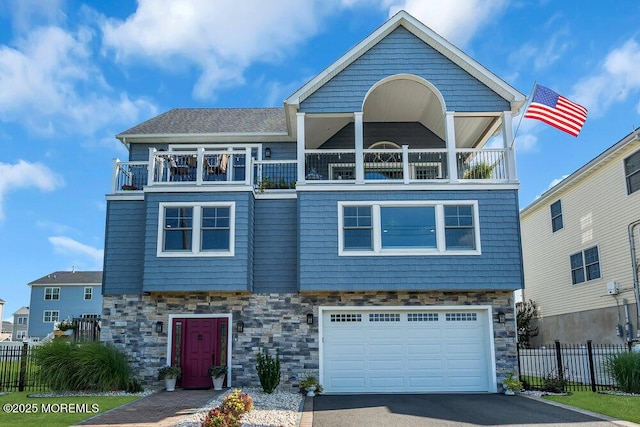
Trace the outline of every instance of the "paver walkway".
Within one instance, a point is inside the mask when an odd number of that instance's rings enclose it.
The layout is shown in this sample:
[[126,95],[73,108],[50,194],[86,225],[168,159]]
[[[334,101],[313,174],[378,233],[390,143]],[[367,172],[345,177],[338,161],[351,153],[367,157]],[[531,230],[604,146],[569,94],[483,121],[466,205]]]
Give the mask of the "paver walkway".
[[184,416],[192,414],[207,402],[223,392],[210,390],[189,390],[177,389],[173,392],[159,391],[130,403],[76,424],[88,426],[107,426],[148,427],[155,426],[166,427],[175,425]]

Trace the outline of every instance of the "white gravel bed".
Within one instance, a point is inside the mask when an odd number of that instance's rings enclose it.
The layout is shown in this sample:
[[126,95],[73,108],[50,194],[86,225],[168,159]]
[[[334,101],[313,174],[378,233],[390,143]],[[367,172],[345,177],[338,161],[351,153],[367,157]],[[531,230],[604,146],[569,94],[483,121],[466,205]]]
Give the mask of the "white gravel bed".
[[[245,414],[242,418],[242,427],[294,427],[298,425],[301,416],[303,400],[304,398],[301,393],[277,390],[270,394],[266,394],[259,388],[245,388],[241,390],[247,393],[253,398],[254,406],[253,410]],[[220,405],[224,397],[234,390],[228,390],[227,392],[208,402],[195,413],[185,417],[174,426],[178,427],[199,427],[209,411]]]

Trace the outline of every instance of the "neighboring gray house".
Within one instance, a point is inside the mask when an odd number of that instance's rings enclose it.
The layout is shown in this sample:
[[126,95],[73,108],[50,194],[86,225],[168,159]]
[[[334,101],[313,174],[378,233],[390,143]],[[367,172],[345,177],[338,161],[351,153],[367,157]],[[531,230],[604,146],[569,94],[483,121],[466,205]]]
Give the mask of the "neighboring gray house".
[[102,271],[77,271],[59,271],[51,273],[28,284],[31,288],[31,317],[29,322],[28,335],[31,339],[40,340],[52,332],[57,322],[73,317],[99,318],[102,311]]
[[2,328],[0,334],[0,341],[10,341],[12,340],[13,332],[13,323],[9,321],[2,321]]
[[12,341],[21,341],[28,337],[28,332],[29,316],[30,312],[29,307],[24,306],[13,313],[13,320]]
[[[224,108],[174,109],[116,135],[129,152],[127,161],[115,160],[111,194],[107,194],[102,339],[114,343],[127,353],[137,374],[148,384],[156,381],[158,367],[168,364],[181,365],[183,388],[211,386],[207,370],[212,363],[229,365],[226,386],[257,385],[256,352],[262,348],[280,352],[284,385],[295,386],[306,371],[314,372],[327,392],[497,392],[501,379],[517,369],[513,291],[523,288],[518,208],[518,183],[514,164],[512,120],[526,101],[522,94],[406,12],[400,12],[285,100],[283,108]],[[485,146],[495,136],[503,140],[498,148]]]

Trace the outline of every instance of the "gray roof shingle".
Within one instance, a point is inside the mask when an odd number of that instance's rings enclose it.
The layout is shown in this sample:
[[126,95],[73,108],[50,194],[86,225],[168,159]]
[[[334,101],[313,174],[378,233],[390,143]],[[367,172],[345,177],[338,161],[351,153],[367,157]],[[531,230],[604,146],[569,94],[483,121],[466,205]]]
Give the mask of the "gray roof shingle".
[[102,283],[102,279],[103,271],[56,271],[29,283],[29,285],[46,284],[60,284],[87,283],[85,284],[94,283]]
[[148,120],[125,131],[117,136],[124,137],[130,135],[168,134],[239,133],[282,133],[287,131],[284,108],[184,108],[180,109],[173,109]]

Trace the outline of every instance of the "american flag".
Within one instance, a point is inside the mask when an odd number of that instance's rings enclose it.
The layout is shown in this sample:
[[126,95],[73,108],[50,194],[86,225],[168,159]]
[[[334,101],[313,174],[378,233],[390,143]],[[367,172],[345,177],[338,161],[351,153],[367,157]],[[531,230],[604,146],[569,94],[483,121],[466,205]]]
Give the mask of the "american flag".
[[570,134],[577,137],[587,117],[587,109],[580,105],[571,101],[546,87],[540,85],[536,85],[532,101],[524,116],[526,118],[530,118],[539,120]]

